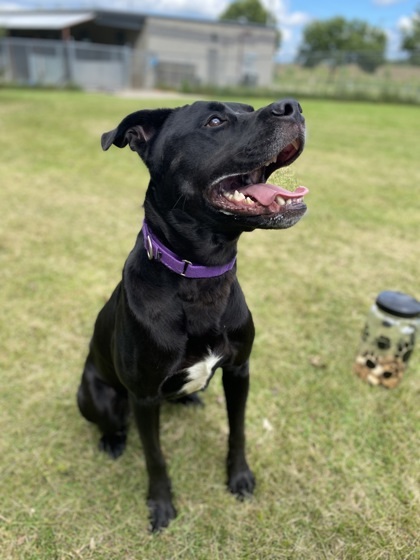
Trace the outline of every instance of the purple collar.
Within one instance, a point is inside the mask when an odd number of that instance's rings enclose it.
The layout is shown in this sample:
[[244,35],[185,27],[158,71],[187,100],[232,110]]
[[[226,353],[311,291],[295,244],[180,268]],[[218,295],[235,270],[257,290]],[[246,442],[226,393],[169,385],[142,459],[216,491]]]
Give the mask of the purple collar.
[[189,278],[208,278],[220,276],[233,268],[236,262],[236,255],[228,264],[221,266],[207,266],[193,265],[190,261],[180,258],[174,253],[162,244],[152,232],[144,220],[142,231],[143,235],[145,248],[149,259],[160,262],[172,271],[182,276]]

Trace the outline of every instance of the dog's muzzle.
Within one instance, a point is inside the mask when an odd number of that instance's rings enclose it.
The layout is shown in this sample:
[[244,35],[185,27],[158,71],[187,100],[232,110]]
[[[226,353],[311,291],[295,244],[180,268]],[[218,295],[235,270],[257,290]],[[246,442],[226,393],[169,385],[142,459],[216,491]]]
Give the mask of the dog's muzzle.
[[265,182],[267,177],[274,171],[284,166],[282,162],[297,158],[300,147],[295,140],[283,150],[280,154],[252,172],[228,176],[219,180],[207,190],[206,197],[212,208],[227,216],[232,216],[236,221],[252,227],[282,229],[294,225],[305,213],[307,208],[303,198],[310,192],[305,186],[298,186],[295,191],[289,191],[283,187]]

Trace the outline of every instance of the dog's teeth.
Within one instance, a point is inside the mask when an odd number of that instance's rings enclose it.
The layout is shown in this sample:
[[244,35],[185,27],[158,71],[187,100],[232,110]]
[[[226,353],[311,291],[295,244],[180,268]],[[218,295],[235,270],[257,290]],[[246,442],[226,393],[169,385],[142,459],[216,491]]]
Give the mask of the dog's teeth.
[[297,150],[299,149],[299,144],[298,140],[295,140],[291,143],[293,147]]
[[244,203],[250,205],[254,205],[255,203],[251,198],[247,197],[246,197],[244,201]]
[[276,163],[277,159],[277,156],[274,156],[272,159],[265,164],[266,167],[274,163]]
[[233,193],[229,192],[223,192],[223,196],[227,199],[229,200],[233,200],[233,195],[234,197]]
[[287,205],[293,204],[292,203],[292,199],[287,199],[286,204]]
[[279,204],[281,206],[285,205],[286,203],[285,199],[283,197],[279,196],[278,195],[275,199],[278,205]]
[[245,196],[244,194],[239,192],[236,189],[233,195],[233,200],[237,201],[241,201],[245,200]]

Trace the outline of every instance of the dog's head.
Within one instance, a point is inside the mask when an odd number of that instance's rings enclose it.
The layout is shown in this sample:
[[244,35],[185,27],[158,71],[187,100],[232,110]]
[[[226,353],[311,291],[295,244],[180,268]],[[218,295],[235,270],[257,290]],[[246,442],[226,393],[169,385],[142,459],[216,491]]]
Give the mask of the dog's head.
[[251,106],[238,103],[200,102],[174,109],[142,110],[129,115],[116,128],[102,135],[102,146],[105,151],[113,144],[121,148],[128,144],[132,150],[137,152],[149,168],[151,179],[146,197],[146,210],[148,204],[161,213],[182,212],[195,216],[200,223],[210,223],[222,229],[251,230],[255,228],[278,229],[288,228],[296,223],[307,210],[302,197],[308,190],[302,187],[294,192],[266,183],[270,176],[277,169],[289,165],[299,157],[303,150],[305,139],[305,125],[300,106],[295,100],[287,99],[272,104],[255,111]]

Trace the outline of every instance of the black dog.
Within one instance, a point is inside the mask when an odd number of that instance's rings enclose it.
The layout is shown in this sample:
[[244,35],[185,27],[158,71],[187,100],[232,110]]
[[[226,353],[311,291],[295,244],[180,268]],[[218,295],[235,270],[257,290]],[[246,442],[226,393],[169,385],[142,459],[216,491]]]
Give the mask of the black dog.
[[216,369],[222,367],[229,426],[227,463],[228,485],[231,492],[240,497],[252,494],[256,482],[245,458],[245,411],[249,382],[249,359],[254,336],[254,325],[236,276],[236,249],[240,233],[258,228],[281,229],[294,225],[305,213],[304,195],[308,190],[301,186],[293,193],[265,182],[272,172],[293,162],[303,150],[305,130],[300,104],[288,98],[255,111],[251,106],[237,103],[201,102],[175,109],[142,110],[127,116],[118,127],[102,136],[102,146],[105,151],[113,144],[121,148],[127,145],[139,154],[149,169],[150,181],[144,203],[145,223],[125,264],[122,280],[98,316],[78,394],[78,406],[86,419],[97,424],[102,434],[99,446],[115,459],[125,448],[129,410],[133,411],[144,450],[149,480],[148,499],[152,531],[165,527],[176,514],[172,500],[171,485],[159,440],[159,415],[161,402],[166,399],[195,403],[200,401],[195,392],[205,389]]

